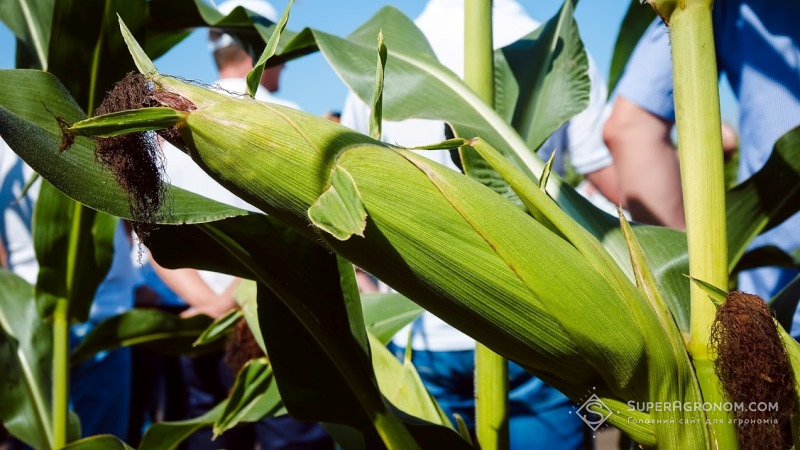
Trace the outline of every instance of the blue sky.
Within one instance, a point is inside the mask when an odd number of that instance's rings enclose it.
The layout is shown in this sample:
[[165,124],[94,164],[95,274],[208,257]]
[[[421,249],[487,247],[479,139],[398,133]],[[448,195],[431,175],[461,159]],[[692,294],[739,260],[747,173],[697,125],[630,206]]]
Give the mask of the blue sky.
[[[288,25],[288,29],[297,30],[307,26],[340,35],[347,35],[368,19],[382,7],[391,4],[413,19],[421,12],[427,0],[348,0],[344,1],[322,0],[296,0]],[[346,94],[346,89],[326,63],[321,55],[317,53],[289,63],[282,74],[280,96],[297,103],[306,111],[319,115],[327,111],[340,109]],[[630,0],[579,1],[576,16],[584,43],[596,61],[602,73],[607,76],[617,31]],[[217,73],[206,45],[206,31],[199,30],[155,62],[160,72],[209,83],[217,79]],[[539,21],[545,21],[556,13],[562,2],[558,0],[520,0],[531,15]],[[5,26],[0,23],[0,68],[14,68],[14,37]],[[723,91],[723,118],[733,121],[736,113],[733,98],[726,87]],[[279,12],[287,4],[285,0],[271,2]]]

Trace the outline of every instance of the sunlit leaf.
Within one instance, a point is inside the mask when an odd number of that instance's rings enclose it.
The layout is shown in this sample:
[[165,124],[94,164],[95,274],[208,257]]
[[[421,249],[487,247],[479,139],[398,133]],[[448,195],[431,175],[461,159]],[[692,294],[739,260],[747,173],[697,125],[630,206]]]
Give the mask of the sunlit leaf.
[[247,88],[249,96],[254,97],[267,62],[275,53],[282,35],[287,24],[290,12],[295,0],[289,0],[267,43],[266,47],[254,66],[247,75]]

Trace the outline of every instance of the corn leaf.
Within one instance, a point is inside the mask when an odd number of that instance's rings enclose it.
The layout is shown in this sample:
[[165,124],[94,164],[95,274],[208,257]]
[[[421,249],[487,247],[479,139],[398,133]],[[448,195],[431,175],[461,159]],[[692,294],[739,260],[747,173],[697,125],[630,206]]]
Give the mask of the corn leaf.
[[447,427],[452,427],[450,420],[445,414],[436,401],[426,389],[413,364],[409,361],[401,362],[378,340],[370,334],[370,340],[372,347],[373,366],[382,393],[394,406],[408,414],[429,422]]
[[775,315],[776,319],[785,330],[792,332],[792,328],[796,311],[800,300],[800,274],[788,284],[772,299],[770,299],[769,304]]
[[[778,330],[782,341],[786,350],[793,373],[794,384],[796,396],[796,404],[800,404],[800,344],[786,332],[786,330],[778,326]],[[800,411],[796,410],[792,416],[792,435],[795,448],[800,444],[800,429],[797,424],[800,424]]]
[[115,436],[108,434],[100,434],[102,435],[92,436],[72,442],[63,449],[67,450],[133,450],[133,448]]
[[344,168],[337,166],[332,170],[330,177],[330,186],[317,200],[310,208],[308,214],[311,222],[321,229],[341,240],[346,240],[353,235],[363,236],[367,215],[359,192],[351,176]]
[[131,127],[127,125],[133,122],[137,124],[134,131],[141,131],[160,130],[174,126],[180,122],[182,115],[179,111],[162,107],[121,111],[92,118],[78,122],[69,127],[69,132],[76,135],[103,137],[109,137],[131,132]]
[[[263,336],[258,319],[257,288],[257,284],[251,280],[241,280],[234,293],[234,299],[238,305],[243,315],[254,338],[263,352],[266,354],[266,347],[263,341]],[[200,259],[198,258],[196,265],[188,264],[189,267],[202,267],[202,263],[199,263]],[[212,240],[211,245],[220,245]]]
[[[650,369],[648,373],[651,392],[650,397],[654,399],[693,399],[699,401],[703,397],[679,329],[666,303],[662,297],[655,278],[649,267],[643,250],[624,215],[620,214],[621,227],[628,244],[637,287],[648,300],[657,319],[656,323],[642,321],[643,328],[659,337],[648,341]],[[677,446],[701,448],[711,438],[704,426],[699,424],[694,427],[687,426],[692,418],[692,411],[659,411],[658,407],[649,412],[656,419],[654,429],[659,444],[668,447]],[[675,375],[666,380],[662,377],[662,373],[671,373]],[[655,341],[664,339],[667,346]],[[679,416],[675,427],[675,416]]]
[[728,293],[705,281],[697,279],[687,276],[695,284],[707,294],[709,298],[715,305],[719,306],[723,304],[726,300]]
[[227,398],[203,415],[189,420],[170,422],[156,422],[148,428],[138,449],[143,450],[170,450],[174,449],[189,436],[196,431],[202,428],[218,425],[222,428],[227,429],[243,422],[255,422],[265,417],[275,416],[285,414],[285,410],[281,407],[281,401],[269,367],[262,359],[257,359],[244,366],[237,376],[235,386]]
[[0,19],[15,34],[17,41],[17,61],[23,63],[27,67],[47,70],[48,56],[52,19],[55,0],[23,0],[14,2],[3,2],[0,6]]
[[225,337],[243,317],[243,312],[238,309],[232,309],[225,314],[213,321],[202,333],[193,344],[194,346],[205,345],[219,340]]
[[796,249],[790,253],[781,249],[775,245],[766,245],[749,249],[737,263],[730,275],[735,275],[742,271],[748,270],[761,267],[777,267],[796,270],[800,269],[800,249]]
[[157,422],[150,426],[145,433],[137,450],[172,450],[178,448],[179,444],[196,431],[205,427],[210,427],[220,416],[226,405],[225,400],[201,416],[183,421],[167,422]]
[[383,108],[382,104],[383,100],[384,78],[384,74],[387,56],[387,50],[385,45],[383,32],[381,28],[378,33],[377,67],[376,72],[376,79],[370,111],[369,128],[369,135],[376,139],[380,139],[382,134],[382,122]]
[[134,37],[126,25],[121,16],[118,16],[119,27],[123,38],[132,56],[137,68],[141,74],[153,76],[158,74],[157,70],[150,59]]
[[274,55],[276,51],[283,32],[286,26],[294,0],[290,0],[287,4],[267,43],[266,47],[254,66],[247,75],[247,88],[249,96],[254,97],[261,79],[267,61]]
[[184,319],[174,314],[152,309],[133,309],[117,316],[112,317],[101,322],[95,327],[89,333],[73,351],[71,355],[71,360],[73,364],[86,360],[98,352],[134,345],[146,345],[149,350],[176,354],[190,353],[194,342],[214,322],[209,317],[200,315]]
[[365,324],[368,331],[385,346],[394,335],[406,325],[410,323],[422,314],[423,310],[417,305],[401,295],[396,293],[362,294],[362,305]]
[[[144,48],[151,59],[156,59],[177,42],[188,35],[187,29],[213,27],[235,36],[252,58],[257,61],[275,29],[276,25],[267,19],[241,6],[235,7],[227,16],[223,16],[214,6],[203,0],[149,0],[150,26],[144,41]],[[313,39],[308,40],[308,33],[297,33],[284,29],[275,55],[267,61],[267,65],[275,64],[317,51]]]
[[4,270],[0,270],[0,364],[3,368],[0,375],[0,421],[11,434],[25,443],[35,448],[52,448],[53,436],[50,375],[52,368],[52,326],[41,320],[38,315],[33,295],[33,287],[17,276]]
[[264,417],[273,416],[282,412],[283,405],[273,376],[271,367],[265,358],[260,358],[248,362],[238,373],[221,415],[213,424],[213,432],[215,437],[234,427],[241,422],[256,422]]
[[800,126],[783,135],[777,142],[768,161],[759,171],[747,180],[730,190],[726,197],[727,210],[729,269],[733,270],[744,254],[751,241],[759,234],[781,223],[800,209],[800,134]]
[[66,450],[135,450],[118,438],[111,435],[96,435],[72,442],[63,448]]
[[[118,186],[112,173],[94,162],[94,142],[85,138],[77,138],[71,149],[63,153],[58,152],[61,132],[54,118],[59,117],[71,123],[86,119],[85,115],[58,80],[48,73],[25,70],[2,70],[0,77],[0,134],[10,147],[29,165],[44,178],[68,196],[94,208],[119,217],[131,218],[126,195]],[[162,209],[163,222],[174,223],[193,223],[246,214],[243,210],[209,200],[178,188],[169,187],[168,195],[171,199],[171,207]]]
[[39,268],[39,272],[35,290],[38,310],[42,318],[52,317],[57,300],[61,298],[68,300],[68,321],[81,322],[87,321],[97,287],[105,277],[110,267],[114,251],[114,234],[119,220],[111,216],[82,206],[60,192],[47,181],[43,181],[34,210],[33,227],[33,241]]
[[544,141],[574,115],[585,109],[588,104],[590,89],[588,73],[588,60],[573,16],[575,0],[566,0],[558,13],[539,28],[515,43],[501,49],[519,85],[519,97],[511,124],[525,140],[531,149],[538,149]]

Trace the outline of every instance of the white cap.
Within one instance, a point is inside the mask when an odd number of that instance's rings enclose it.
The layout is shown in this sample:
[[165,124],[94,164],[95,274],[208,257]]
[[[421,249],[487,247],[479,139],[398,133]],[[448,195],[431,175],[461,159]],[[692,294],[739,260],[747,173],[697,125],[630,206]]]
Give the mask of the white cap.
[[278,14],[275,8],[269,3],[263,0],[229,0],[219,5],[217,8],[222,14],[226,16],[232,12],[234,8],[241,6],[248,10],[269,20],[274,23],[278,21]]
[[[240,6],[275,23],[278,21],[278,14],[274,7],[266,1],[262,0],[229,0],[217,6],[218,11],[225,16],[229,15],[236,7]],[[226,33],[222,33],[218,39],[209,41],[209,49],[212,53],[234,44],[235,42],[234,38]]]

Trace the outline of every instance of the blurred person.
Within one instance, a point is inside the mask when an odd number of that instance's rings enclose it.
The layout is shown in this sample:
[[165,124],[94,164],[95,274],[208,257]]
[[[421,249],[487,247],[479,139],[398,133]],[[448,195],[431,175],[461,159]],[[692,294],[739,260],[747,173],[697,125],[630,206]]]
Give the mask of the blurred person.
[[[131,375],[130,349],[122,348],[108,352],[100,352],[89,360],[72,367],[70,373],[70,407],[80,416],[82,436],[110,434],[127,441]],[[35,202],[38,197],[40,182],[35,183],[23,194],[24,188],[33,175],[33,170],[28,166],[0,138],[0,244],[7,252],[6,267],[29,283],[35,285],[39,270],[32,238],[32,224]],[[133,290],[137,280],[132,261],[131,230],[125,221],[120,221],[114,233],[114,253],[112,263],[108,273],[97,289],[87,322],[70,326],[69,339],[71,349],[101,321],[126,311],[133,306]]]
[[[199,430],[191,435],[183,445],[190,450],[233,448],[251,448],[257,443],[262,450],[283,449],[333,449],[333,441],[318,423],[298,421],[287,415],[273,418],[266,418],[254,424],[245,424],[230,430],[213,440],[211,429]],[[205,314],[213,318],[218,318],[236,306],[233,294],[240,279],[230,275],[188,268],[172,270],[163,268],[155,261],[151,261],[153,269],[169,288],[188,304],[188,308],[182,315]],[[188,395],[186,408],[188,417],[197,417],[209,411],[227,396],[234,383],[236,374],[225,362],[223,352],[183,358],[182,367]],[[165,142],[162,146],[165,156],[165,172],[171,184],[220,202],[251,211],[257,210],[222,186],[202,170],[189,156]],[[209,33],[209,47],[219,70],[219,78],[210,88],[232,96],[245,96],[247,91],[246,76],[253,67],[253,59],[234,37],[220,30],[212,29]],[[283,65],[265,68],[255,100],[300,109],[297,105],[273,95],[278,89]],[[277,12],[269,3],[259,0],[231,0],[217,7],[222,14],[227,15],[240,5],[273,22],[278,20]]]
[[[397,354],[401,358],[411,333],[412,359],[425,385],[451,419],[456,413],[463,417],[470,429],[474,431],[474,341],[429,312],[425,312],[422,317],[396,335],[392,342]],[[584,440],[584,424],[574,411],[578,407],[562,394],[531,375],[513,362],[509,362],[509,386],[510,442],[512,448],[580,449],[592,443]],[[556,151],[554,170],[563,174],[565,156],[561,150],[567,150],[573,167],[617,205],[622,199],[611,157],[602,140],[602,126],[605,119],[606,91],[604,82],[590,56],[588,69],[591,82],[589,106],[556,132],[540,149],[539,154],[545,160]],[[464,0],[430,0],[415,23],[426,37],[440,62],[463,78],[464,62]],[[493,4],[493,35],[495,48],[507,46],[534,31],[540,24],[529,16],[523,7],[515,0],[495,0]],[[410,119],[399,122],[383,121],[381,140],[410,148],[444,141],[447,137],[444,122],[434,120]],[[369,107],[352,92],[347,96],[340,123],[363,133],[368,133]],[[448,151],[426,151],[417,153],[460,172],[460,160]]]
[[340,123],[341,119],[341,113],[338,111],[328,111],[322,116],[326,119],[332,121],[336,123]]
[[[740,113],[739,123],[740,141],[733,143],[723,126],[723,144],[739,147],[739,180],[744,181],[761,169],[769,157],[777,139],[800,124],[800,26],[800,2],[775,3],[761,0],[728,0],[715,3],[712,12],[718,67],[726,76],[739,103]],[[613,155],[627,203],[635,220],[680,228],[685,228],[678,161],[670,137],[675,118],[670,47],[668,30],[661,20],[655,20],[639,42],[618,85],[618,96],[604,131],[604,137]],[[770,299],[800,273],[797,269],[766,267],[740,272],[737,289]],[[800,214],[794,214],[780,225],[756,237],[750,249],[773,245],[790,254],[800,247]],[[793,329],[795,338],[799,334],[800,316],[796,314]]]

